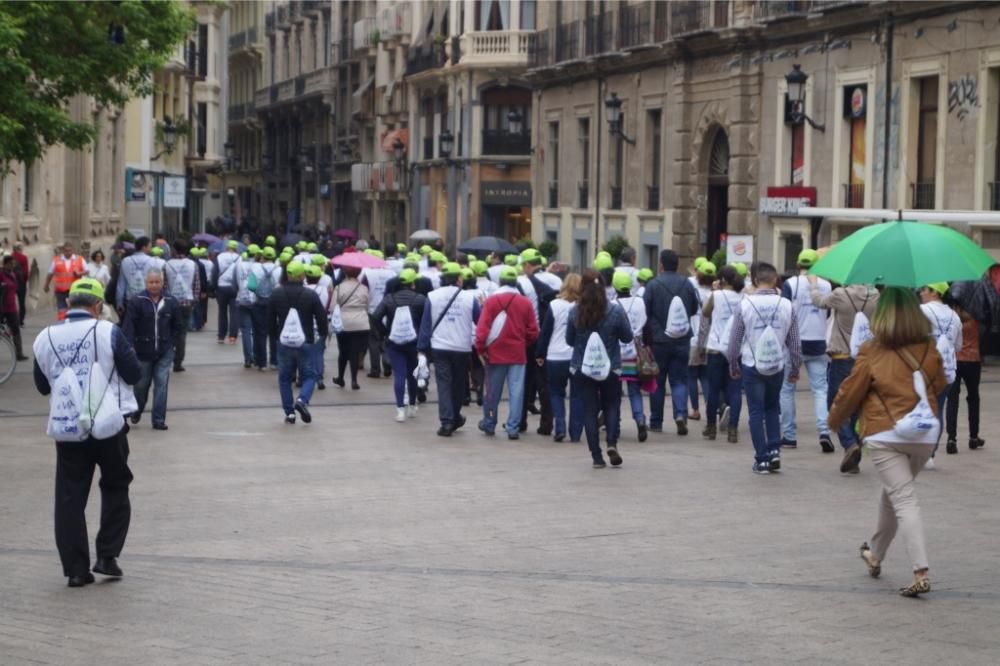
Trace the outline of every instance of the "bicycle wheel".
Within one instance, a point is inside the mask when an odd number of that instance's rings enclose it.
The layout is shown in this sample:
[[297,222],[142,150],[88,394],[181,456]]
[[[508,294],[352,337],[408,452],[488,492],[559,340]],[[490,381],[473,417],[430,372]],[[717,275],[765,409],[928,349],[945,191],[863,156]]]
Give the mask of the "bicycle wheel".
[[12,375],[15,369],[16,363],[16,351],[12,340],[5,335],[0,335],[0,384],[6,382]]

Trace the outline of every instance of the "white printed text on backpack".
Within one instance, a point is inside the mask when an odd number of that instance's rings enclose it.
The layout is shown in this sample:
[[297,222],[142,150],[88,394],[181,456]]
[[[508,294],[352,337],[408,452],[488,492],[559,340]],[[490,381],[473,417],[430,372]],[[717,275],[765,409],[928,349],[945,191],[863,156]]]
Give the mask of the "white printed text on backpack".
[[591,333],[584,351],[582,362],[580,368],[580,372],[586,377],[599,381],[604,381],[610,375],[611,369],[611,362],[606,348],[599,334],[596,331]]
[[411,310],[408,304],[395,309],[392,325],[389,336],[389,341],[401,346],[412,342],[417,339],[418,335],[413,322]]

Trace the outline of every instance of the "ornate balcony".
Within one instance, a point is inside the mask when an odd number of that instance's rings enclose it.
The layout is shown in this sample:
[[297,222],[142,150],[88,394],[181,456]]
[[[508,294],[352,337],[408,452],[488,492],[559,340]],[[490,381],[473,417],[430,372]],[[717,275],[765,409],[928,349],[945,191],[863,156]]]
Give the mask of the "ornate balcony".
[[406,166],[401,167],[396,162],[388,161],[384,162],[354,163],[351,168],[351,176],[352,192],[376,193],[380,192],[384,193],[405,191]]
[[478,31],[465,33],[461,38],[459,64],[499,66],[526,66],[535,35],[535,31]]
[[399,2],[381,11],[377,18],[377,28],[380,34],[380,40],[389,43],[399,40],[404,44],[408,44],[411,31],[412,20],[411,13],[411,4],[407,2]]

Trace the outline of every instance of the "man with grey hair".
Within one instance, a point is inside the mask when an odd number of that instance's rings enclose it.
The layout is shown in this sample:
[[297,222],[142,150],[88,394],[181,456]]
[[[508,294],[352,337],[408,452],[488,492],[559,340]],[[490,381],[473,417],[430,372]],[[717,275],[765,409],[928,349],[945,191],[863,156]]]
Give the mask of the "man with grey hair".
[[[34,341],[34,379],[37,390],[43,395],[50,395],[50,433],[56,441],[57,465],[55,483],[55,539],[69,587],[80,587],[95,582],[91,570],[85,511],[96,465],[101,469],[100,487],[101,497],[100,527],[96,541],[97,561],[92,571],[115,578],[123,576],[117,560],[123,548],[130,521],[129,486],[133,478],[127,463],[129,451],[124,415],[136,407],[131,385],[141,377],[141,369],[135,353],[118,326],[99,319],[103,307],[104,290],[99,281],[84,277],[73,283],[68,292],[68,310],[64,322],[44,328]],[[95,367],[109,380],[101,402],[116,406],[119,415],[98,425],[98,419],[82,420],[79,407],[68,412],[62,389],[72,389],[66,384],[67,368],[82,392],[86,390]]]
[[154,387],[152,415],[153,430],[168,430],[165,421],[170,373],[173,363],[176,343],[186,323],[183,318],[177,300],[163,291],[163,273],[157,269],[149,269],[146,274],[144,291],[130,299],[126,308],[123,330],[128,341],[134,346],[142,368],[142,377],[135,386],[136,392],[137,409],[131,414],[131,423],[138,424],[147,401],[150,385]]

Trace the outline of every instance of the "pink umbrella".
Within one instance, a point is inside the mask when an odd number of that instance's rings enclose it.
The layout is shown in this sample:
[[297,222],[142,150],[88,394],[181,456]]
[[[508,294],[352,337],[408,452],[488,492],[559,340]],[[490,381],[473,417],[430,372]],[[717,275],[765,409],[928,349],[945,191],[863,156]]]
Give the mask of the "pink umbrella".
[[333,234],[334,237],[349,240],[356,240],[358,236],[356,232],[351,229],[343,228],[335,231]]
[[385,261],[369,254],[362,252],[351,252],[336,256],[330,261],[333,265],[341,267],[362,269],[367,268],[384,268],[388,267]]

